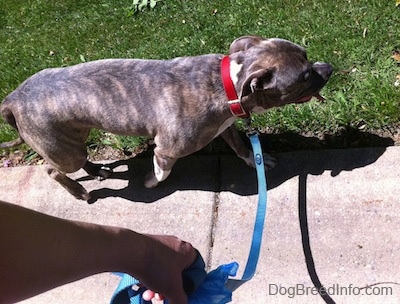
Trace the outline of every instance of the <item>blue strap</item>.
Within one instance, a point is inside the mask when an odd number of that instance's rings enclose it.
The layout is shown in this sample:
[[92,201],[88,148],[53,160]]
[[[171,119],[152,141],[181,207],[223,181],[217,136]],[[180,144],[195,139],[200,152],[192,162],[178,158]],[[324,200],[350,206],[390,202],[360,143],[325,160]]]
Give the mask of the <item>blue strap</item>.
[[134,304],[151,303],[142,299],[141,294],[144,290],[139,289],[138,291],[133,291],[132,287],[140,283],[138,280],[131,276],[123,273],[113,273],[121,277],[121,280],[112,297],[110,303],[115,304]]
[[262,150],[257,132],[254,132],[248,135],[252,146],[257,173],[258,183],[258,204],[255,222],[254,226],[252,242],[246,266],[243,274],[241,280],[233,279],[229,279],[225,285],[229,290],[233,291],[246,282],[250,280],[254,276],[259,257],[263,233],[264,225],[267,209],[267,185]]

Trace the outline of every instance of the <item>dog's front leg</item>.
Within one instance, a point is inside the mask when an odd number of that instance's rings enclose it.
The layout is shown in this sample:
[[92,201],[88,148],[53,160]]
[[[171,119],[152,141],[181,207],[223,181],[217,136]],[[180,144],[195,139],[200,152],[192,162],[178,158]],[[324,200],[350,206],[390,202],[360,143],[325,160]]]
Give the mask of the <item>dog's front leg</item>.
[[[255,168],[255,164],[254,159],[253,152],[248,149],[241,138],[236,127],[232,125],[225,130],[221,134],[222,137],[235,152],[237,156],[245,161],[247,165],[251,166],[251,167]],[[263,156],[264,162],[266,169],[270,169],[275,167],[277,163],[275,158],[264,152]]]
[[250,167],[255,167],[254,163],[253,154],[245,145],[239,135],[238,131],[235,126],[230,126],[220,134],[222,137],[235,152],[237,156],[245,161],[247,165],[252,166]]
[[156,152],[157,148],[156,147],[155,153],[153,157],[153,164],[154,168],[152,172],[150,172],[146,175],[145,182],[145,184],[144,182],[146,188],[152,188],[157,186],[159,182],[163,181],[170,175],[172,168],[175,163],[177,159],[173,158],[167,157],[160,155]]

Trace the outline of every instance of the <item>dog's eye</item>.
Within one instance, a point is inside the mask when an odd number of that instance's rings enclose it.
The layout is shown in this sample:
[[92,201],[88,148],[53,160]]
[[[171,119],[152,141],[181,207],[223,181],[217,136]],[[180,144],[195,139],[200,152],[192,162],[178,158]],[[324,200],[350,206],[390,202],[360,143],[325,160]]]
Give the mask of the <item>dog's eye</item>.
[[304,81],[307,81],[310,77],[310,72],[306,72],[303,77],[304,77]]

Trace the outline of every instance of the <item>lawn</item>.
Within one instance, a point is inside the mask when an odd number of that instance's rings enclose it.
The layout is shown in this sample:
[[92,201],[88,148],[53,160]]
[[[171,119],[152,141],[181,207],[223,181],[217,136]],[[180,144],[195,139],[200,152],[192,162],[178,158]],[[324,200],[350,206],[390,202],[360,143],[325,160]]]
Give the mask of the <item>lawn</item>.
[[[98,1],[82,0],[1,0],[0,9],[0,101],[31,74],[48,67],[60,67],[103,58],[167,58],[208,53],[226,53],[232,40],[243,35],[254,34],[266,37],[279,37],[288,39],[306,47],[311,60],[331,62],[336,71],[322,93],[327,98],[324,103],[314,101],[303,105],[291,105],[252,117],[254,125],[261,130],[275,133],[290,132],[301,134],[334,134],[344,126],[372,132],[384,129],[397,130],[399,126],[400,92],[400,62],[393,57],[394,51],[400,51],[400,9],[394,0],[348,0],[326,1],[307,0],[233,1],[226,0],[206,1],[162,0],[155,7],[132,15],[132,0],[102,0]],[[100,143],[120,148],[141,143],[143,139],[131,140],[94,131],[88,142],[92,145]],[[14,131],[0,121],[0,142],[15,138]]]

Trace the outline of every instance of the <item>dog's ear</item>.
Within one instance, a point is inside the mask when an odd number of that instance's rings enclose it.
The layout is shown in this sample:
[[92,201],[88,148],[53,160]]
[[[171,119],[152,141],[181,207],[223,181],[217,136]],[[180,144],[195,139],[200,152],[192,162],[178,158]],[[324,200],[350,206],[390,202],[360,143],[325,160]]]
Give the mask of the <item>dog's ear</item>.
[[262,41],[267,40],[259,36],[243,36],[239,38],[238,38],[232,42],[230,46],[229,53],[230,54],[241,51],[245,51],[254,46],[259,45]]
[[247,77],[242,86],[240,94],[240,98],[241,98],[255,92],[255,91],[260,90],[265,90],[271,88],[275,86],[275,68],[270,68],[268,69],[264,69],[256,70],[258,71],[252,73]]

